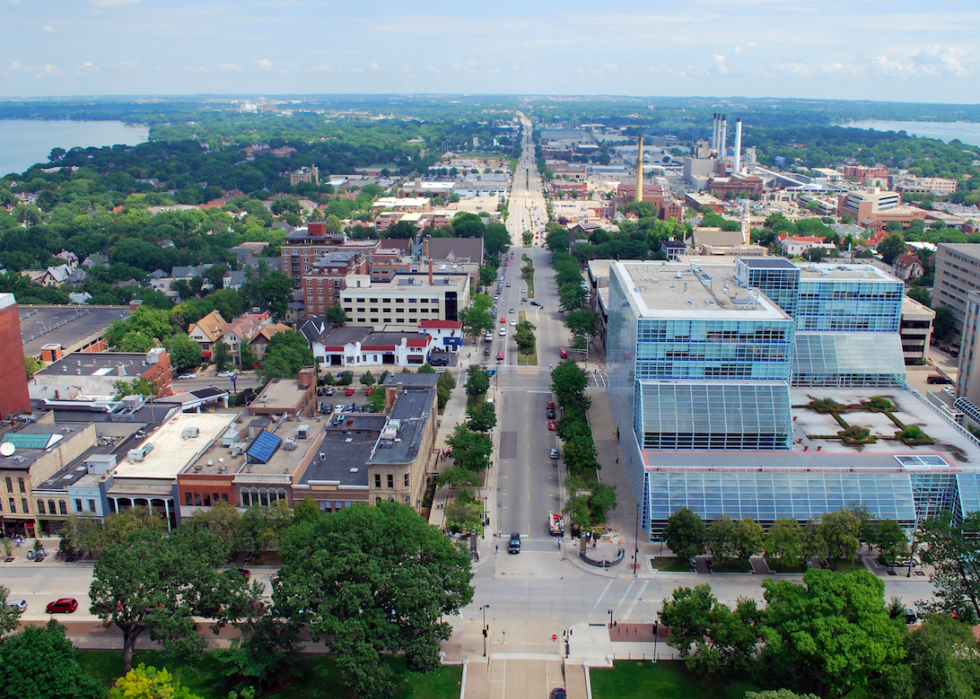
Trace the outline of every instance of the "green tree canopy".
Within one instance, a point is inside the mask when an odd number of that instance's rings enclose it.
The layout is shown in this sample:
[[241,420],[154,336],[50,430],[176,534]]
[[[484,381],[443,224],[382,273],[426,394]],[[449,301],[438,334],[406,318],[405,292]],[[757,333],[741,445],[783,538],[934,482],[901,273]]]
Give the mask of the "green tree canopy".
[[706,549],[706,540],[707,530],[703,521],[698,515],[689,509],[685,508],[672,514],[668,519],[668,523],[664,530],[664,540],[673,552],[678,556],[685,559],[692,558],[703,554]]
[[473,599],[469,555],[427,523],[409,506],[382,501],[375,507],[356,505],[314,522],[303,523],[291,529],[281,550],[283,562],[273,596],[276,606],[290,618],[304,623],[312,639],[324,642],[335,658],[347,686],[363,696],[388,696],[393,691],[391,672],[381,662],[382,652],[403,652],[414,670],[429,671],[439,666],[440,642],[449,639],[451,627],[442,617],[456,614]]
[[274,334],[267,347],[265,356],[262,361],[262,372],[268,381],[277,378],[289,378],[296,377],[301,369],[315,364],[313,353],[305,336],[298,332],[292,331],[285,331]]
[[179,370],[199,367],[202,359],[202,353],[201,346],[196,342],[190,339],[186,333],[177,333],[166,340],[165,345],[171,360],[172,365]]
[[69,696],[75,699],[102,699],[106,695],[100,680],[85,673],[77,659],[77,652],[65,635],[65,628],[50,617],[45,626],[27,626],[20,632],[4,640],[0,648],[0,686],[5,696],[38,699],[62,699]]

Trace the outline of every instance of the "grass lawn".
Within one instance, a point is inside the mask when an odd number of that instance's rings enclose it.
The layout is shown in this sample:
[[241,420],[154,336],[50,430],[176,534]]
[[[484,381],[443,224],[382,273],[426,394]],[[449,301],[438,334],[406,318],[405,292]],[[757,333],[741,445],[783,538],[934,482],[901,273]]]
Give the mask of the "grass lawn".
[[[345,699],[352,695],[341,685],[341,676],[329,655],[301,655],[299,666],[288,686],[276,692],[263,695],[264,699]],[[398,699],[442,699],[458,696],[462,672],[461,666],[440,667],[432,673],[420,674],[409,670],[403,656],[388,656],[385,663],[395,672],[397,690],[392,696]],[[229,690],[217,676],[218,664],[210,654],[205,654],[199,662],[181,665],[174,663],[169,668],[159,651],[136,652],[134,666],[142,662],[157,667],[168,667],[179,681],[204,699],[226,699]],[[79,659],[85,671],[97,677],[108,687],[122,674],[122,651],[79,651]]]
[[765,558],[766,562],[770,570],[775,573],[789,573],[801,574],[804,572],[798,563],[794,562],[782,562],[776,558]]
[[730,561],[723,564],[714,566],[713,571],[717,573],[751,573],[752,569],[750,562]]
[[851,572],[857,570],[867,570],[863,563],[863,562],[853,559],[843,560],[844,559],[836,561],[836,572],[845,573]]
[[471,409],[476,408],[483,404],[486,399],[486,394],[480,394],[476,396],[467,395],[467,412]]
[[743,699],[745,691],[758,691],[757,687],[746,681],[736,680],[725,682],[698,677],[688,671],[683,663],[678,661],[662,661],[657,663],[632,661],[616,661],[614,669],[590,669],[591,685],[594,699],[645,699],[652,697],[659,699]]
[[650,564],[655,569],[664,572],[692,572],[689,562],[683,559],[675,557],[655,557],[650,559]]

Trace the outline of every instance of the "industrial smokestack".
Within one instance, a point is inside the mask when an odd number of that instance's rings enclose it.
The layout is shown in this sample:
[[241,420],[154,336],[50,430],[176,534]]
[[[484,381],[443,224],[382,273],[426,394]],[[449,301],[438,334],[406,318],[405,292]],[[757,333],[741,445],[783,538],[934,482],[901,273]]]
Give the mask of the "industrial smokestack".
[[637,165],[636,186],[635,201],[639,202],[643,200],[643,137],[640,135],[638,142],[638,158]]
[[741,155],[742,123],[739,117],[736,122],[735,131],[735,142],[734,146],[735,150],[734,155],[734,166],[733,173],[736,175],[740,174],[741,162]]
[[719,124],[720,122],[718,113],[714,113],[713,118],[712,133],[710,146],[712,150],[717,150],[718,146],[718,142]]
[[434,285],[433,278],[433,263],[431,259],[429,259],[428,264],[428,275],[429,285],[432,286]]
[[726,154],[727,138],[727,115],[721,115],[720,134],[719,158],[723,160]]

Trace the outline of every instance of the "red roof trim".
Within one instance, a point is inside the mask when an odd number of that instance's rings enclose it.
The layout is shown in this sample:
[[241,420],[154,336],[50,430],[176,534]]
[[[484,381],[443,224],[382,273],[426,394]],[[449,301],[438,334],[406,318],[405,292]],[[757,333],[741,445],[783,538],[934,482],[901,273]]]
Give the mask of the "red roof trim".
[[444,320],[424,320],[419,323],[418,327],[422,329],[430,328],[441,329],[461,329],[462,325],[460,322]]

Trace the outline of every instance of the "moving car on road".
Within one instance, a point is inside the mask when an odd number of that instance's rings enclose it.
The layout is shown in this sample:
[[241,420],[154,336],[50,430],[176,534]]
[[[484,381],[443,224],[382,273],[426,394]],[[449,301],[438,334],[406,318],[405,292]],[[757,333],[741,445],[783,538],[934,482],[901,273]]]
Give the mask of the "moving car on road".
[[219,378],[230,378],[235,375],[236,372],[230,371],[224,371],[217,374],[218,379]]
[[549,458],[553,460],[557,460],[559,457],[559,450],[555,447],[551,448],[549,454]]
[[194,373],[186,373],[178,376],[178,379],[181,380],[196,379],[198,374]]
[[78,609],[78,601],[74,598],[61,598],[46,605],[46,612],[50,614],[55,613],[72,613]]
[[548,430],[551,431],[556,431],[556,422],[554,421],[549,421],[548,424]]
[[497,361],[503,361],[504,359],[504,352],[505,351],[501,350],[497,352]]
[[519,531],[511,533],[508,545],[508,553],[515,554],[520,554],[521,542]]
[[567,349],[561,347],[560,352],[560,358],[564,359],[568,357],[568,353]]
[[505,337],[507,333],[506,328],[501,327],[499,331],[499,335],[502,337]]

